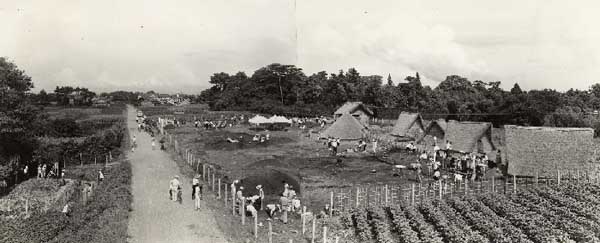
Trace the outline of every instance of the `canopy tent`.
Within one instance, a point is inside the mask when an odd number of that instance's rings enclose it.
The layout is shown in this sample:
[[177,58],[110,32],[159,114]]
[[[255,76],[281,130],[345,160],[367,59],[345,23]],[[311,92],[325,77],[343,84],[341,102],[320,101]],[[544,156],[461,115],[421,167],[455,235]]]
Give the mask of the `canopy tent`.
[[291,124],[292,122],[292,121],[282,116],[281,116],[276,115],[268,119],[271,123],[282,123]]
[[249,122],[249,123],[258,125],[260,124],[271,123],[270,120],[265,117],[260,115],[256,115],[248,120]]

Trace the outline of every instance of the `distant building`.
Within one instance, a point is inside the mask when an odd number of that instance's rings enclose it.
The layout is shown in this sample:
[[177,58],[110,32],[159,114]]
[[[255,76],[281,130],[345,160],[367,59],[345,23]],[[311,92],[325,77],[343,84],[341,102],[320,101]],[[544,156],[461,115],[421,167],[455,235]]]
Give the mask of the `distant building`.
[[419,139],[423,136],[425,130],[422,117],[419,113],[414,113],[402,112],[399,116],[395,124],[391,134],[405,141],[413,141]]
[[374,114],[373,111],[372,111],[361,102],[347,102],[342,106],[341,106],[338,110],[334,112],[334,116],[336,119],[340,117],[344,114],[349,114],[365,125],[369,124],[370,119],[373,118]]
[[107,98],[100,97],[100,98],[97,97],[92,99],[92,106],[95,107],[110,107],[110,100]]
[[527,127],[511,125],[505,125],[505,139],[506,147],[500,154],[502,163],[508,165],[508,174],[512,175],[523,176],[556,177],[559,169],[564,173],[568,170],[580,170],[592,173],[596,173],[599,164],[595,161],[594,154],[595,154],[593,141],[594,131],[592,128],[568,128],[546,127]]

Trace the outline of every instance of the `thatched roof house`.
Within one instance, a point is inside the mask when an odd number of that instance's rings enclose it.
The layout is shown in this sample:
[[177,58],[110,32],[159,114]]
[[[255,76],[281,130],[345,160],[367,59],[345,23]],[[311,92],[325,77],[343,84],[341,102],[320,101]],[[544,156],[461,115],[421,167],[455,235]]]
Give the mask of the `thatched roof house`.
[[590,128],[566,128],[544,127],[526,127],[510,125],[505,125],[505,140],[506,146],[505,151],[501,151],[502,163],[507,163],[508,167],[508,174],[520,176],[536,176],[536,170],[539,177],[556,177],[557,170],[574,169],[590,170],[598,165],[589,161],[594,154],[593,143],[593,138],[594,130]]
[[359,121],[364,124],[369,124],[369,121],[374,115],[373,111],[371,110],[365,105],[361,102],[347,102],[339,108],[334,112],[334,118],[338,118],[342,116],[344,114],[349,114],[351,115]]
[[423,143],[429,145],[433,145],[434,143],[434,138],[438,139],[437,140],[438,146],[442,147],[443,144],[445,144],[445,135],[447,127],[447,122],[443,119],[439,119],[437,120],[431,121],[425,130],[424,135],[419,141],[419,143]]
[[331,137],[338,138],[344,140],[357,140],[363,138],[366,134],[367,128],[357,120],[350,114],[343,114],[329,127],[325,131],[321,133],[320,137],[323,138]]
[[415,140],[421,138],[424,133],[424,129],[423,120],[419,113],[414,113],[402,112],[399,116],[393,129],[391,134],[395,136],[399,137],[404,140]]
[[492,141],[492,127],[491,123],[481,122],[461,122],[452,120],[447,122],[446,130],[444,138],[452,143],[452,151],[469,153],[473,152],[482,153],[489,153],[496,150],[495,146]]

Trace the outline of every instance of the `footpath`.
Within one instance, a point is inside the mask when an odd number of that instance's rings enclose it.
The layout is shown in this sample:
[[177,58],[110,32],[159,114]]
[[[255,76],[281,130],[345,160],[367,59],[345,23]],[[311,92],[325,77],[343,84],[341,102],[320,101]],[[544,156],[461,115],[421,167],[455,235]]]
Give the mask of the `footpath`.
[[[144,132],[137,132],[136,115],[135,107],[129,106],[127,120],[130,136],[136,135],[137,149],[133,152],[129,152],[128,157],[132,166],[132,187],[133,201],[128,228],[129,242],[146,242],[185,243],[189,242],[226,243],[225,237],[218,227],[213,212],[203,204],[201,210],[195,212],[191,194],[191,179],[181,174],[178,167],[168,154],[160,150],[157,142],[156,150],[152,150],[150,135]],[[183,185],[183,204],[169,200],[169,181],[178,174]]]

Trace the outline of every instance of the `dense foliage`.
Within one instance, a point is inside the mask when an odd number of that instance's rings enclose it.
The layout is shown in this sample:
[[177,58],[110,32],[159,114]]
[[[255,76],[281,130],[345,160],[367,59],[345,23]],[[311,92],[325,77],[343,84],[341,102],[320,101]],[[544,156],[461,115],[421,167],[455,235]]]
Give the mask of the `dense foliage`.
[[450,75],[436,87],[423,86],[419,74],[408,76],[395,85],[390,76],[384,85],[381,76],[363,76],[354,68],[334,74],[329,74],[323,71],[308,76],[299,68],[291,65],[272,64],[257,70],[249,78],[243,71],[232,75],[225,73],[216,73],[210,77],[210,82],[213,86],[201,93],[200,100],[209,104],[212,110],[248,110],[258,112],[297,115],[329,114],[346,101],[361,101],[373,107],[381,118],[396,118],[400,111],[416,111],[427,114],[434,114],[428,118],[442,118],[466,120],[489,121],[497,125],[510,124],[571,126],[597,126],[600,122],[597,118],[589,116],[595,110],[600,109],[600,84],[595,84],[588,90],[571,90],[563,92],[548,89],[524,91],[517,84],[509,91],[500,88],[501,82],[471,81],[458,75]]

